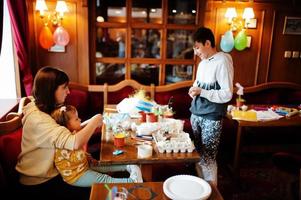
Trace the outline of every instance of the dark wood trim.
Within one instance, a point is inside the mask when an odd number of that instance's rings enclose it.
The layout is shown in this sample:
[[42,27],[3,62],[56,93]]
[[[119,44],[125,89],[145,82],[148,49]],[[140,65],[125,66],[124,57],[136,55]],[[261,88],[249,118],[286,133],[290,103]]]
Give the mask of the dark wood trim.
[[22,126],[22,119],[23,115],[22,111],[24,106],[32,100],[28,99],[30,98],[24,97],[19,100],[15,100],[19,103],[13,107],[17,107],[18,105],[18,109],[17,112],[9,112],[5,117],[5,121],[1,121],[0,124],[0,134],[3,134],[11,132],[16,130]]
[[96,22],[96,27],[111,28],[127,28],[127,23],[110,22]]
[[4,122],[0,122],[0,134],[3,134],[11,132],[18,129],[18,128],[22,126],[21,118],[20,116],[17,116],[13,117],[13,118],[9,120]]
[[254,76],[254,85],[257,85],[258,81],[258,76],[259,66],[261,58],[261,52],[263,51],[261,51],[263,43],[262,42],[263,31],[264,27],[265,12],[264,10],[262,11],[261,22],[262,22],[260,27],[259,36],[259,40],[258,40],[259,42],[257,54],[256,59],[255,78]]
[[289,82],[267,82],[269,83],[264,83],[254,86],[244,88],[244,93],[250,93],[257,92],[272,88],[283,88],[288,89],[301,90],[301,85],[295,83]]
[[74,82],[70,82],[68,86],[70,89],[77,89],[83,91],[88,91],[88,85],[78,83]]
[[[130,64],[128,59],[131,57],[131,47],[129,45],[131,44],[132,26],[132,19],[130,14],[128,14],[127,17],[128,26],[127,27],[127,36],[125,52],[126,53],[125,56],[126,60],[125,65],[125,80],[127,80],[131,79],[131,69]],[[126,1],[126,7],[127,13],[131,13],[132,11],[132,0],[128,0],[130,1]]]
[[96,47],[96,25],[97,23],[95,21],[96,16],[95,14],[96,10],[96,6],[94,1],[89,1],[88,4],[89,2],[88,8],[91,8],[91,12],[88,13],[88,19],[90,23],[88,23],[89,34],[89,38],[91,38],[89,41],[89,45],[90,49],[89,53],[90,63],[89,71],[90,79],[90,84],[94,84],[96,81],[96,61],[95,57]]
[[272,50],[273,40],[275,27],[275,23],[276,11],[274,11],[273,14],[273,18],[271,32],[269,44],[269,49],[267,61],[267,66],[265,80],[266,84],[268,82],[269,72],[270,71],[271,57]]
[[[183,82],[179,82],[166,85],[158,86],[155,87],[155,93],[158,92],[165,92],[174,90],[182,88],[191,87],[193,83],[193,81],[181,81]],[[188,94],[188,91],[187,92]]]

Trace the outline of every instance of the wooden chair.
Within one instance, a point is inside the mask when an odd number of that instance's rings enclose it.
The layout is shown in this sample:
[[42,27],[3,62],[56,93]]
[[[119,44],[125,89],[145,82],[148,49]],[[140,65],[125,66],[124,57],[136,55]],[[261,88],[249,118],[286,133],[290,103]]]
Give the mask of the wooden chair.
[[174,114],[175,119],[180,119],[184,121],[184,131],[192,134],[192,130],[190,122],[190,114],[191,116],[190,110],[189,110],[192,99],[191,98],[188,94],[189,88],[192,86],[193,82],[191,81],[182,81],[184,82],[175,83],[167,85],[161,86],[156,86],[155,89],[155,95],[154,100],[159,104],[165,105],[170,103],[170,99],[173,99],[171,104]]
[[103,111],[108,112],[114,112],[117,110],[114,110],[117,104],[125,98],[132,94],[135,90],[139,90],[141,89],[145,91],[145,92],[149,94],[151,99],[154,99],[155,93],[155,86],[156,85],[152,84],[149,86],[143,85],[134,80],[124,80],[114,85],[109,85],[106,83],[103,85],[89,85],[88,91],[93,92],[103,92]]
[[3,134],[11,132],[18,129],[22,125],[21,120],[23,115],[22,112],[23,107],[30,101],[27,97],[23,97],[20,101],[19,103],[18,110],[17,112],[11,112],[6,115],[6,121],[2,122],[0,122],[0,134]]
[[15,170],[15,166],[17,161],[18,156],[21,151],[22,125],[21,121],[23,116],[22,111],[23,107],[31,100],[25,97],[20,100],[17,112],[12,112],[6,115],[6,121],[0,122],[0,168],[2,171],[0,172],[1,176],[0,179],[0,188],[7,189],[15,189],[18,184],[18,174]]

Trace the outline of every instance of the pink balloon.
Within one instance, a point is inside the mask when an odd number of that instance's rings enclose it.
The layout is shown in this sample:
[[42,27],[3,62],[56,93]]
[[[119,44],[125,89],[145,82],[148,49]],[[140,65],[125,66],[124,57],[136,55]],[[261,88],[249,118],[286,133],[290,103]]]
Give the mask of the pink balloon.
[[68,33],[63,27],[59,26],[60,27],[57,27],[53,35],[53,41],[58,45],[62,46],[66,46],[69,42],[70,38]]

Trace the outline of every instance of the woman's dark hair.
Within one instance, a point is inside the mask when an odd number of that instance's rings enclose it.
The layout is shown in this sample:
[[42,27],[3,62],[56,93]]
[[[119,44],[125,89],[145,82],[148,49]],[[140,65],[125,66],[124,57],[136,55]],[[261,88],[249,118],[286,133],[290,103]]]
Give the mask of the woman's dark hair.
[[35,77],[34,82],[32,93],[33,97],[35,98],[35,102],[37,106],[40,110],[49,114],[55,109],[56,105],[55,96],[55,92],[58,87],[63,84],[67,84],[69,83],[69,79],[66,73],[61,70],[57,68],[51,67],[42,67],[37,73]]
[[201,27],[194,33],[193,38],[194,41],[202,43],[204,46],[207,39],[208,40],[211,42],[211,47],[215,48],[215,40],[213,32],[212,33],[211,29],[205,27]]

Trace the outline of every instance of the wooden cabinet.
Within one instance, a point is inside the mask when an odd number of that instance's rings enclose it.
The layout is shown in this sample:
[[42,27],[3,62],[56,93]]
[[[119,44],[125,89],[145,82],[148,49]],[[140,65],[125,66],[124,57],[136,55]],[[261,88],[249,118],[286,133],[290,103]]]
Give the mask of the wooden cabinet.
[[89,1],[89,23],[90,67],[90,82],[98,84],[108,83],[109,84],[115,84],[125,79],[132,79],[146,85],[152,84],[161,85],[183,81],[192,81],[196,72],[196,59],[193,53],[193,44],[192,35],[196,28],[201,25],[201,15],[199,11],[204,9],[204,3],[200,0],[182,1],[184,0],[155,0],[151,1],[131,0],[109,1],[111,0],[96,0],[94,1]]

